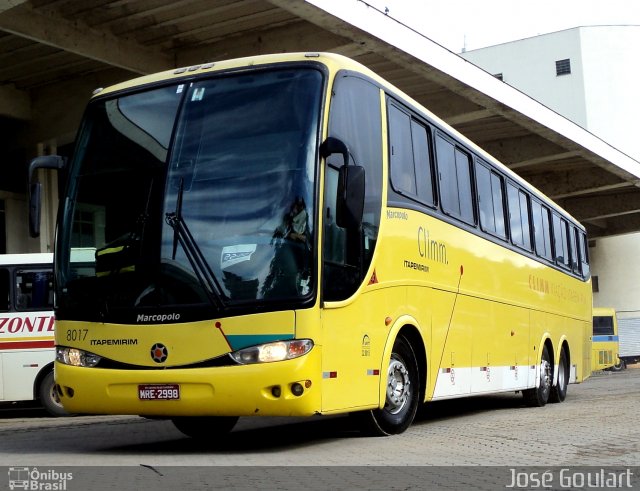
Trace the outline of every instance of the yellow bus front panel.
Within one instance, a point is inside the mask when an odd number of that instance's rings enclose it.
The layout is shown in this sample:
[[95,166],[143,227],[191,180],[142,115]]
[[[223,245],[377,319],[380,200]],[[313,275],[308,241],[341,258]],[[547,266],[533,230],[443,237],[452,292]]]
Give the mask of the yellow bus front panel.
[[[126,414],[188,416],[265,416],[273,415],[309,416],[319,412],[321,396],[320,364],[321,348],[317,345],[306,355],[294,360],[270,363],[239,366],[157,370],[121,370],[77,367],[56,363],[56,380],[61,389],[61,400],[65,408],[73,413]],[[302,393],[296,393],[295,383],[302,387]]]

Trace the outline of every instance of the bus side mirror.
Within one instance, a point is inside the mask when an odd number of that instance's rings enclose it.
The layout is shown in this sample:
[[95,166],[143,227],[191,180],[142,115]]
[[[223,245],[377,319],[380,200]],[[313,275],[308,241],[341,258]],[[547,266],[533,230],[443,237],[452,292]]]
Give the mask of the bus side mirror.
[[343,157],[343,166],[348,166],[349,162],[349,152],[346,144],[339,139],[334,137],[329,137],[320,145],[320,151],[321,157],[325,159],[329,157],[330,155],[340,153]]
[[352,166],[345,165],[339,169],[336,209],[336,223],[339,227],[348,228],[359,229],[362,223],[364,206],[365,186],[365,167],[352,165]]
[[350,160],[348,148],[344,142],[337,138],[333,137],[329,137],[320,145],[320,156],[326,159],[329,155],[340,153],[343,157],[343,164],[339,169],[336,205],[336,225],[342,228],[355,229],[359,229],[362,223],[363,216],[365,189],[365,171],[364,167],[353,165],[349,165]]
[[58,170],[63,168],[65,164],[64,158],[56,155],[38,157],[32,160],[29,165],[29,230],[31,237],[35,238],[40,235],[41,207],[42,195],[42,184],[34,179],[35,173],[39,168],[50,169],[54,169]]

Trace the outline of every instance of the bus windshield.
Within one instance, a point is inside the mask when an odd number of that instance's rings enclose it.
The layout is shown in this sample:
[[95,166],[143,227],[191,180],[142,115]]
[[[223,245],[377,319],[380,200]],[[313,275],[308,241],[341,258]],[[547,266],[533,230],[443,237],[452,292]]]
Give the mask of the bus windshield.
[[[140,315],[140,310],[163,307],[175,310],[180,306],[223,309],[283,300],[292,302],[308,300],[316,287],[313,259],[315,248],[314,226],[319,125],[323,78],[319,70],[293,67],[231,74],[95,100],[88,109],[78,142],[62,211],[65,225],[58,232],[56,263],[57,301],[61,317],[72,311],[75,318],[114,320],[123,315]],[[74,251],[94,256],[88,265],[85,257],[80,268],[72,265]]]

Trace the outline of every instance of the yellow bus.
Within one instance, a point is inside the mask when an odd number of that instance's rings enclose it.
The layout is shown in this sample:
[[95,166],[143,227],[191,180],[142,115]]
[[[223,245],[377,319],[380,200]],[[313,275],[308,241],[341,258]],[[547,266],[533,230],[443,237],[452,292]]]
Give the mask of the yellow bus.
[[[98,91],[88,105],[71,162],[52,156],[35,159],[29,169],[66,167],[68,179],[59,214],[55,260],[56,286],[56,378],[63,406],[73,413],[135,414],[168,417],[187,435],[203,437],[229,431],[240,416],[278,415],[303,416],[354,413],[368,432],[385,435],[406,431],[422,402],[500,392],[522,392],[531,406],[564,400],[569,382],[580,382],[590,375],[591,290],[585,231],[575,220],[527,183],[396,88],[357,62],[334,54],[307,53],[260,56],[183,68],[145,77]],[[75,248],[95,249],[93,268],[76,269],[70,259]],[[38,210],[39,182],[31,184],[32,210]],[[37,235],[38,221],[34,214],[32,233]]]
[[623,367],[619,357],[619,344],[617,320],[615,309],[611,308],[593,308],[592,363],[592,371],[610,369],[619,370]]

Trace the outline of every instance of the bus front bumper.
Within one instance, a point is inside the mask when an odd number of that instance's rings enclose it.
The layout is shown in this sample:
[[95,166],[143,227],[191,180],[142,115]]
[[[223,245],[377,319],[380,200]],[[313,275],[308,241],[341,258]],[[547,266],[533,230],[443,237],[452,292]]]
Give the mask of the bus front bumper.
[[55,362],[55,376],[62,404],[66,410],[72,413],[97,414],[131,414],[149,416],[308,416],[321,412],[321,351],[317,346],[306,355],[296,359],[279,362],[245,365],[204,368],[153,370],[120,370],[77,367]]

